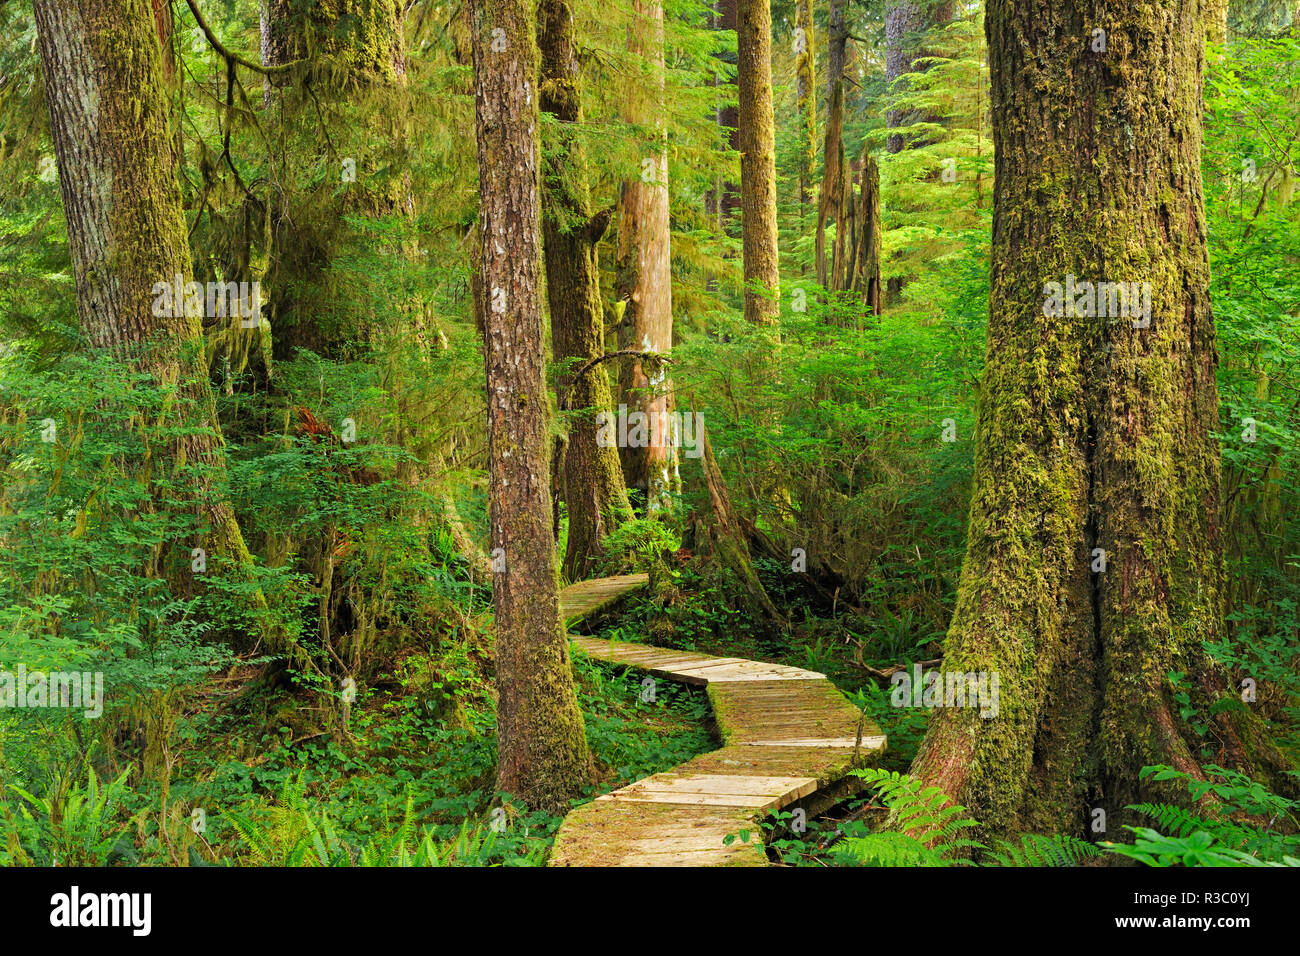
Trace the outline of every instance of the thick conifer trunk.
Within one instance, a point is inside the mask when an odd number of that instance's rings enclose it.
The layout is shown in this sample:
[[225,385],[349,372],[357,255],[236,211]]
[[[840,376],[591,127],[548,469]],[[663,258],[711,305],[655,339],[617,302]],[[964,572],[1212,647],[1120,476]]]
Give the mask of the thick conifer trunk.
[[[1202,762],[1269,770],[1276,758],[1244,710],[1219,712],[1203,741],[1182,717],[1167,675],[1177,671],[1204,715],[1213,701],[1234,695],[1201,646],[1223,632],[1223,576],[1215,332],[1207,290],[1209,277],[1200,164],[1204,25],[1198,0],[1182,0],[1141,8],[1115,0],[1083,7],[1074,2],[992,0],[986,13],[992,78],[996,176],[987,367],[982,387],[968,546],[942,670],[1000,674],[999,714],[986,720],[973,708],[936,709],[912,772],[968,806],[990,831],[1085,831],[1091,808],[1104,808],[1114,835],[1126,805],[1145,795],[1137,771],[1157,762],[1195,773]],[[1077,289],[1057,311],[1050,283],[1149,282],[1150,317],[1122,315],[1101,296],[1105,316]],[[1110,24],[1107,52],[1091,51],[1083,26]]]
[[[955,6],[948,0],[898,0],[889,4],[886,11],[886,81],[891,91],[897,91],[895,84],[903,75],[925,67],[918,67],[916,61],[928,55],[923,43],[927,31],[952,21]],[[910,125],[922,117],[913,111],[892,109],[887,112],[887,126],[892,129]],[[904,147],[904,138],[900,132],[889,137],[887,147],[890,153],[900,152]]]
[[225,469],[225,458],[204,354],[201,315],[185,313],[184,302],[168,302],[164,309],[153,288],[158,283],[190,282],[193,277],[177,172],[176,140],[166,88],[154,9],[148,0],[36,0],[34,8],[82,328],[90,344],[150,372],[160,383],[178,387],[170,424],[192,431],[175,441],[172,463],[199,466],[200,486],[189,489],[194,506],[209,529],[202,547],[242,565],[251,561],[229,502],[218,486]]
[[812,176],[817,154],[817,113],[815,88],[816,76],[815,43],[812,0],[796,0],[796,61],[795,65],[797,106],[800,118],[799,198],[801,231],[812,194]]
[[[651,130],[635,176],[624,181],[621,193],[616,286],[619,298],[626,303],[618,331],[619,348],[666,354],[672,347],[672,306],[670,232],[666,130],[663,125],[664,91],[664,10],[659,0],[635,0],[627,47],[649,67],[646,75],[632,79],[626,90],[625,120],[643,130]],[[670,380],[639,359],[626,362],[621,380],[621,396],[629,415],[638,411],[648,417],[650,434],[644,445],[619,449],[627,486],[643,490],[648,511],[665,506],[669,494],[680,489],[677,454],[668,426],[668,416],[673,408]]]
[[[539,8],[539,43],[541,51],[541,108],[559,121],[545,154],[543,177],[543,235],[554,361],[584,364],[604,354],[604,323],[596,245],[608,226],[609,212],[592,215],[585,156],[571,126],[581,122],[581,96],[575,52],[572,4],[567,0],[543,0]],[[561,375],[557,387],[561,408],[574,410],[562,462],[563,494],[570,520],[563,568],[566,579],[575,580],[587,577],[605,535],[632,516],[616,446],[599,443],[596,415],[611,408],[611,392],[604,364],[596,364],[575,381],[572,374]]]
[[818,207],[818,217],[815,236],[815,252],[818,281],[824,288],[833,289],[833,274],[832,263],[826,249],[826,231],[828,223],[834,221],[839,225],[844,216],[849,179],[843,142],[844,104],[843,76],[848,37],[845,16],[846,0],[830,0],[827,69],[827,113],[823,149],[823,168]]
[[779,314],[779,271],[776,211],[775,142],[771,80],[771,18],[769,0],[738,0],[737,23],[743,272],[745,281],[744,312],[747,321],[756,325],[775,325]]
[[[739,190],[734,182],[719,180],[712,196],[712,209],[717,213],[717,229],[720,234],[735,235],[735,225],[740,205]],[[729,104],[717,110],[716,120],[720,130],[720,136],[732,151],[740,152],[738,109],[735,104]],[[719,30],[737,31],[737,0],[714,0],[714,27]],[[718,57],[724,62],[735,64],[734,56],[728,53]]]
[[[352,107],[344,138],[328,145],[350,168],[329,171],[347,185],[336,198],[323,200],[319,192],[289,193],[272,207],[273,256],[268,280],[274,299],[270,305],[277,319],[273,344],[276,359],[291,360],[301,347],[334,360],[348,358],[369,343],[373,329],[356,314],[341,320],[333,310],[320,310],[321,297],[333,297],[328,269],[338,252],[344,215],[378,216],[414,210],[409,173],[410,104],[401,98],[407,81],[403,4],[398,0],[260,0],[261,63],[269,68],[299,62],[300,68],[267,76],[267,104],[278,102],[288,120],[285,129],[302,128],[313,138],[318,134],[320,100]],[[296,142],[295,148],[307,153],[327,145]]]
[[557,565],[551,527],[547,437],[548,394],[544,377],[543,323],[540,304],[538,108],[536,22],[530,0],[474,0],[471,10],[480,193],[480,273],[488,411],[491,544],[505,565],[493,575],[496,644],[498,788],[542,809],[561,811],[590,778],[591,765],[559,613]]

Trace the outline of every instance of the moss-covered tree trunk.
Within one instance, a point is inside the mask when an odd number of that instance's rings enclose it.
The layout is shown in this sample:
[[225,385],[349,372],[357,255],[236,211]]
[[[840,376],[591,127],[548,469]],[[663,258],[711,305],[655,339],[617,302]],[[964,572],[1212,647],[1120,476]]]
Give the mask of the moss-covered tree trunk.
[[[1139,8],[1120,0],[1095,3],[993,0],[986,15],[992,77],[996,177],[987,366],[982,386],[968,545],[943,663],[944,672],[996,671],[1001,686],[997,715],[985,720],[975,708],[936,709],[912,771],[973,809],[988,832],[1065,830],[1083,834],[1092,808],[1106,809],[1112,836],[1127,804],[1145,795],[1137,771],[1160,762],[1194,774],[1204,758],[1229,766],[1269,768],[1277,759],[1240,708],[1208,716],[1210,703],[1235,696],[1208,659],[1201,643],[1222,636],[1224,610],[1215,331],[1207,290],[1209,278],[1200,163],[1203,30],[1201,0],[1181,0]],[[1133,316],[1087,290],[1099,282],[1138,283]],[[1211,729],[1203,739],[1183,717],[1168,675],[1175,671]],[[1085,39],[1094,24],[1107,27],[1107,51],[1095,53]]]
[[590,778],[591,769],[582,716],[577,704],[567,642],[560,621],[556,556],[552,537],[547,442],[549,401],[544,375],[543,322],[540,299],[538,55],[534,9],[530,0],[474,0],[471,11],[480,194],[480,271],[488,413],[488,459],[492,545],[505,567],[493,576],[498,748],[497,788],[550,811],[562,811]]
[[739,104],[739,132],[741,159],[742,248],[744,281],[744,313],[747,321],[756,325],[775,325],[779,314],[779,269],[776,206],[775,144],[771,74],[771,18],[769,0],[737,0],[737,31]]
[[[581,123],[582,112],[571,0],[542,0],[538,11],[541,60],[540,108],[557,119],[545,148],[542,179],[544,248],[554,361],[582,366],[604,354],[604,322],[596,246],[609,223],[609,211],[592,214],[584,150],[573,127]],[[569,523],[563,570],[569,581],[585,578],[599,554],[603,536],[632,516],[616,446],[599,441],[597,414],[611,411],[611,392],[604,364],[596,364],[579,377],[562,373],[556,386],[561,408],[572,410],[561,470]]]
[[[263,66],[278,66],[299,60],[307,60],[305,67],[321,71],[314,79],[336,89],[382,81],[392,82],[405,75],[405,47],[402,33],[403,5],[399,0],[260,0],[260,35]],[[270,78],[277,84],[287,84],[295,78],[289,73],[277,73]]]
[[832,265],[826,249],[826,232],[828,224],[833,221],[839,224],[843,217],[848,191],[848,173],[843,143],[844,103],[843,77],[848,38],[845,16],[846,0],[830,0],[829,11],[827,73],[827,112],[823,148],[823,166],[815,240],[815,252],[818,281],[825,289],[833,288]]
[[811,199],[813,174],[817,154],[817,126],[815,38],[812,0],[797,0],[796,7],[795,51],[796,97],[800,121],[799,187],[800,221],[802,231]]
[[[740,205],[739,191],[734,181],[720,180],[716,184],[711,201],[717,216],[717,230],[719,234],[734,236]],[[733,102],[718,108],[716,112],[716,121],[719,128],[720,142],[732,151],[739,152],[738,108]],[[713,25],[715,29],[734,32],[737,28],[737,0],[715,0]],[[735,65],[734,54],[728,53],[718,55],[720,61]]]
[[[286,161],[316,162],[325,154],[327,186],[303,192],[294,186],[295,169],[276,170],[278,186],[285,191],[272,208],[272,253],[267,281],[273,297],[269,307],[275,318],[274,355],[277,360],[292,359],[301,347],[331,359],[350,358],[371,344],[373,320],[346,309],[320,307],[347,299],[331,286],[330,264],[343,248],[344,215],[379,216],[413,211],[409,172],[410,104],[404,95],[407,69],[401,0],[260,0],[262,65],[276,68],[297,62],[298,68],[268,75],[268,100],[291,139]],[[322,102],[348,112],[332,131],[320,127]]]
[[[625,86],[624,120],[642,134],[643,149],[635,175],[623,181],[620,202],[616,285],[619,298],[626,303],[618,331],[619,348],[665,354],[672,349],[671,255],[666,130],[663,122],[665,89],[663,8],[660,0],[634,0],[627,47],[644,69]],[[668,425],[673,403],[670,383],[661,367],[638,359],[625,362],[620,394],[629,414],[644,413],[649,427],[648,441],[619,449],[627,486],[644,492],[647,510],[653,511],[667,505],[670,494],[680,489],[677,452]]]
[[881,315],[883,305],[881,275],[882,228],[879,167],[875,159],[864,148],[861,159],[861,167],[854,219],[854,240],[850,248],[846,287],[861,294],[864,308],[868,315]]
[[1205,9],[1205,20],[1206,38],[1210,43],[1223,44],[1227,37],[1227,21],[1229,9],[1228,0],[1206,0]]
[[226,462],[204,353],[201,314],[185,309],[185,301],[162,301],[154,290],[157,283],[190,282],[193,276],[177,172],[176,143],[154,9],[148,0],[37,0],[34,9],[82,329],[91,345],[151,373],[161,385],[177,387],[166,424],[186,433],[174,442],[171,465],[196,469],[182,492],[207,528],[205,540],[194,544],[243,565],[251,561],[222,483]]

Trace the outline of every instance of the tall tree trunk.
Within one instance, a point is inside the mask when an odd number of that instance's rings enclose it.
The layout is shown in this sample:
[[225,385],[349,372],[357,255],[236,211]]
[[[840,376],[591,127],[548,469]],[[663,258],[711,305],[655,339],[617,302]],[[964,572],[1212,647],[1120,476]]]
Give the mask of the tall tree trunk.
[[225,456],[205,359],[200,314],[187,314],[182,301],[156,311],[155,284],[189,283],[193,276],[177,172],[176,139],[164,79],[155,14],[149,0],[36,0],[34,8],[82,328],[90,343],[150,373],[163,385],[176,385],[179,400],[172,407],[170,425],[188,432],[174,442],[173,463],[198,466],[199,484],[190,501],[208,527],[202,547],[244,566],[252,563],[230,504],[219,485],[225,473]]
[[[321,69],[321,79],[336,89],[361,86],[376,82],[392,82],[405,75],[405,50],[402,30],[403,4],[397,0],[259,0],[261,52],[264,66],[276,66],[308,58],[307,69]],[[288,74],[273,74],[279,84],[289,82]]]
[[1227,20],[1229,9],[1229,0],[1206,0],[1205,13],[1206,39],[1210,42],[1223,45],[1227,37]]
[[164,77],[168,82],[174,78],[175,67],[172,46],[172,41],[174,30],[173,14],[170,0],[150,0],[155,24],[155,29],[159,44],[162,69]]
[[[666,129],[663,124],[664,96],[664,20],[661,0],[633,0],[633,21],[628,34],[628,50],[647,66],[647,75],[631,80],[626,89],[624,118],[633,127],[655,131],[644,147],[636,177],[622,182],[616,286],[620,300],[626,303],[618,331],[619,348],[666,354],[672,347],[671,257]],[[673,407],[671,384],[662,371],[652,371],[650,365],[638,359],[626,363],[620,390],[629,414],[644,413],[649,423],[648,443],[619,450],[627,486],[644,491],[647,510],[656,510],[666,505],[669,494],[680,489],[677,452],[667,423]]]
[[[356,315],[339,316],[334,310],[320,310],[319,301],[336,299],[328,268],[340,250],[344,215],[381,216],[396,212],[413,212],[409,172],[409,105],[399,97],[407,82],[402,0],[259,0],[262,65],[272,67],[300,62],[300,70],[273,73],[267,79],[267,104],[279,102],[290,116],[304,111],[313,121],[300,124],[314,136],[322,100],[354,109],[338,142],[340,167],[331,174],[349,185],[339,195],[323,200],[318,192],[299,193],[287,186],[285,198],[274,204],[272,225],[274,249],[268,281],[274,297],[271,307],[277,319],[273,346],[276,359],[288,360],[302,347],[330,359],[347,358],[370,338],[373,324]],[[293,144],[303,155],[335,148],[334,142],[322,141]],[[306,93],[280,89],[294,83]]]
[[815,89],[816,79],[815,44],[812,0],[796,0],[795,64],[797,107],[800,119],[799,199],[801,233],[804,227],[812,192],[812,177],[817,154],[817,113]]
[[827,69],[827,117],[823,148],[823,168],[815,240],[816,267],[819,284],[828,289],[833,288],[833,269],[826,253],[826,227],[831,220],[837,222],[837,234],[844,215],[849,188],[843,141],[844,105],[843,75],[848,39],[845,17],[846,0],[830,0]]
[[[886,81],[891,97],[900,90],[896,84],[902,76],[917,69],[916,60],[929,55],[923,44],[928,31],[952,21],[954,14],[954,4],[949,0],[897,0],[889,3],[886,12]],[[891,129],[907,126],[923,118],[921,114],[910,110],[890,109],[887,113],[887,127]],[[905,146],[903,134],[895,133],[888,138],[887,147],[890,153],[899,153]]]
[[480,193],[480,267],[488,414],[491,541],[505,565],[493,578],[496,643],[498,790],[520,797],[531,806],[558,812],[590,778],[591,763],[575,693],[567,643],[560,621],[556,557],[551,534],[547,434],[548,395],[544,376],[543,324],[539,288],[539,117],[537,96],[538,62],[535,18],[530,0],[474,0],[471,9]]
[[[592,215],[585,155],[572,127],[582,122],[578,66],[575,53],[573,14],[571,0],[542,0],[538,12],[541,59],[540,106],[558,120],[544,154],[542,224],[554,361],[584,364],[604,354],[604,323],[596,245],[609,224],[609,210]],[[616,446],[598,441],[597,413],[611,410],[611,392],[604,364],[596,364],[574,381],[574,375],[560,375],[557,387],[561,409],[573,409],[562,465],[564,496],[570,518],[563,570],[569,581],[586,577],[599,553],[603,536],[632,516]]]
[[[714,200],[718,218],[717,228],[720,234],[734,235],[734,228],[740,208],[739,190],[734,182],[719,181],[715,189]],[[738,109],[736,105],[728,105],[718,110],[717,121],[729,148],[737,153],[740,149]],[[737,10],[738,0],[715,0],[714,7],[715,12],[714,25],[716,29],[724,31],[737,31]],[[735,59],[729,53],[719,58],[734,65]]]
[[738,61],[743,271],[745,281],[744,316],[753,325],[775,325],[779,314],[779,262],[776,210],[775,141],[771,79],[771,18],[769,0],[738,0]]
[[[1197,774],[1202,752],[1227,767],[1272,766],[1277,758],[1244,710],[1211,712],[1210,704],[1233,696],[1202,647],[1223,633],[1223,582],[1215,334],[1211,311],[1200,161],[1204,24],[1199,0],[1179,0],[1142,8],[1117,0],[1082,7],[1077,0],[991,0],[986,17],[992,79],[996,176],[987,359],[979,419],[968,547],[944,657],[944,671],[1000,674],[998,714],[985,720],[975,708],[936,709],[912,771],[972,809],[987,831],[1084,831],[1090,808],[1103,807],[1113,833],[1126,805],[1151,794],[1137,777],[1141,766],[1159,763]],[[1149,282],[1150,323],[1108,304],[1100,317],[1074,282]],[[1177,671],[1212,731],[1200,739],[1176,703],[1168,674]],[[1108,52],[1095,54],[1080,38],[1079,23],[1111,24]]]

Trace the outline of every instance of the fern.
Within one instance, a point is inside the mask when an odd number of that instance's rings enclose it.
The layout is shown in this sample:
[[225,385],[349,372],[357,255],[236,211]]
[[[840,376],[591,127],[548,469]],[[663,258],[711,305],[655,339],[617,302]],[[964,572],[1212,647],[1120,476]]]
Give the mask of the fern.
[[[253,864],[286,867],[426,867],[450,865],[484,865],[498,850],[497,834],[485,826],[474,826],[466,819],[454,839],[442,846],[431,829],[417,828],[413,795],[408,788],[402,816],[387,836],[372,837],[365,843],[340,831],[328,812],[309,807],[302,776],[285,780],[277,806],[259,807],[256,815],[229,810],[223,814],[250,850]],[[538,840],[528,853],[518,858],[523,863],[540,864],[548,847]],[[391,822],[385,817],[385,830]]]
[[[126,833],[140,815],[139,813],[122,822],[115,820],[130,770],[101,787],[94,769],[88,769],[85,790],[57,778],[52,782],[48,797],[39,797],[12,783],[9,788],[26,802],[18,807],[24,818],[40,827],[42,848],[48,852],[50,865],[87,866],[103,866],[122,858],[133,858],[134,850]],[[35,817],[29,807],[39,812]]]
[[904,833],[886,831],[846,839],[837,847],[835,855],[839,861],[861,866],[890,867],[943,866],[948,864],[942,856],[913,837]]
[[[255,859],[259,862],[271,860],[274,856],[274,848],[267,829],[245,816],[234,811],[226,811],[224,816],[253,852]],[[294,865],[286,861],[284,865]]]
[[1129,806],[1134,810],[1151,819],[1159,830],[1177,836],[1188,836],[1194,832],[1211,830],[1216,825],[1183,807],[1172,805],[1143,803]]
[[1077,865],[1083,860],[1099,856],[1102,852],[1095,845],[1066,834],[1047,835],[1027,834],[1022,836],[1019,844],[1008,841],[998,841],[996,849],[990,851],[988,865],[1007,867],[1064,867]]
[[1166,867],[1175,865],[1229,867],[1300,867],[1300,858],[1284,854],[1278,860],[1265,860],[1246,852],[1228,847],[1217,841],[1213,835],[1204,831],[1198,831],[1187,836],[1169,837],[1149,828],[1125,827],[1137,836],[1133,844],[1103,844],[1112,853],[1136,860],[1153,867]]
[[984,845],[962,836],[963,832],[978,825],[962,805],[951,803],[947,795],[937,787],[922,787],[921,783],[907,775],[869,767],[851,772],[876,789],[889,814],[881,832],[846,839],[837,849],[837,855],[867,866],[935,866],[960,865],[969,862],[958,857],[959,851],[983,849]]
[[966,807],[952,802],[938,787],[925,787],[909,775],[872,768],[852,772],[874,788],[890,813],[881,830],[863,837],[848,838],[835,848],[839,861],[871,866],[937,866],[970,865],[967,852],[988,851],[984,865],[1010,867],[1071,866],[1100,855],[1100,849],[1071,835],[1023,835],[1018,843],[1002,839],[993,849],[964,835],[970,829],[979,825]]
[[1279,824],[1295,831],[1300,804],[1268,790],[1262,784],[1239,772],[1214,765],[1203,766],[1204,779],[1167,766],[1159,765],[1142,768],[1141,779],[1159,782],[1173,781],[1183,785],[1194,804],[1211,797],[1208,813],[1198,813],[1181,806],[1163,803],[1139,803],[1128,807],[1154,822],[1155,827],[1125,827],[1137,836],[1133,844],[1103,843],[1105,850],[1154,866],[1185,865],[1233,866],[1292,865],[1300,853],[1300,836],[1276,832]]

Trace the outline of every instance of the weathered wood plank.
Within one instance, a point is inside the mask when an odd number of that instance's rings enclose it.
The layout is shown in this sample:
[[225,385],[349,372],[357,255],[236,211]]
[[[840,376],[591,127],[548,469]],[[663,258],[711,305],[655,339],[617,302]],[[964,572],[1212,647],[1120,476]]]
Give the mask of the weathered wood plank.
[[616,601],[628,593],[648,584],[648,574],[641,573],[579,582],[563,589],[560,597],[561,617],[567,624],[587,616]]
[[[861,715],[823,675],[796,667],[588,637],[573,637],[574,649],[592,658],[672,680],[706,687],[725,743],[721,749],[698,756],[667,773],[655,774],[571,810],[557,833],[549,863],[558,866],[709,866],[766,865],[760,841],[724,843],[729,834],[760,831],[757,821],[767,812],[801,801],[812,813],[852,793],[860,784],[848,771],[875,761],[888,743],[874,723],[863,721],[861,746],[854,749]],[[576,583],[561,593],[562,614],[567,622],[589,615],[647,583],[643,574]]]

